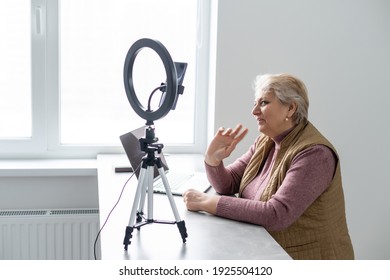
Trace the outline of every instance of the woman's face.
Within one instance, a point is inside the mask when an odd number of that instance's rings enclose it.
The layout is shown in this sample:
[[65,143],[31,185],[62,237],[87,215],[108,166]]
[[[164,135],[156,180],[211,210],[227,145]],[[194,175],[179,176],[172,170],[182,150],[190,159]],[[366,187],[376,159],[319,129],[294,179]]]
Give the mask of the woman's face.
[[264,134],[272,138],[273,138],[279,135],[283,132],[293,127],[293,122],[291,119],[291,117],[294,112],[294,106],[282,104],[273,92],[264,92],[255,100],[255,104],[252,113],[255,117],[257,121],[259,127],[259,131]]

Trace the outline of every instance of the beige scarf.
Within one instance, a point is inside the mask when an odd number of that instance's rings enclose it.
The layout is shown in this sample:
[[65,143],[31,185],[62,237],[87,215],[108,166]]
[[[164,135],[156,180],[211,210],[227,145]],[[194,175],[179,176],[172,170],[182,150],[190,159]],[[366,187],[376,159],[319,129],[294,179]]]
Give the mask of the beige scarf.
[[[242,192],[245,188],[258,174],[260,170],[263,166],[266,160],[271,149],[275,144],[271,138],[267,136],[261,136],[256,145],[256,149],[245,170],[240,184],[239,194],[241,198]],[[283,156],[284,151],[292,142],[296,141],[296,138],[306,126],[309,122],[303,122],[295,127],[282,141],[281,146],[281,151],[279,151]],[[274,181],[278,174],[273,174],[275,170],[275,166],[272,166],[270,181]]]
[[274,144],[273,140],[267,136],[262,136],[258,141],[256,145],[256,149],[249,162],[244,172],[244,174],[241,180],[239,192],[240,198],[242,193],[245,188],[257,175],[264,164],[266,158],[270,150]]

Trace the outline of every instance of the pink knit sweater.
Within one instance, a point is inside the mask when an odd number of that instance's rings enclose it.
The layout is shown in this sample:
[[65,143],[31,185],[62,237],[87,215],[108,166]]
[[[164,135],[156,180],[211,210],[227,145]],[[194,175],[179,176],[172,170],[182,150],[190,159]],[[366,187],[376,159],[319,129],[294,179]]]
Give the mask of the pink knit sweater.
[[205,164],[209,180],[211,184],[218,193],[224,195],[220,198],[217,208],[216,215],[227,218],[251,223],[261,225],[268,230],[272,231],[276,231],[284,229],[293,223],[305,210],[326,188],[331,182],[336,166],[336,159],[333,153],[328,147],[321,145],[315,145],[303,151],[294,158],[283,182],[276,193],[269,201],[265,202],[260,201],[260,197],[264,188],[267,184],[275,157],[280,147],[280,143],[288,133],[284,133],[275,139],[274,138],[275,146],[271,151],[263,167],[255,178],[247,185],[242,194],[242,198],[238,198],[234,196],[224,196],[238,193],[239,185],[245,169],[249,161],[255,150],[255,145],[254,143],[246,153],[230,165],[225,167],[223,163],[216,167]]

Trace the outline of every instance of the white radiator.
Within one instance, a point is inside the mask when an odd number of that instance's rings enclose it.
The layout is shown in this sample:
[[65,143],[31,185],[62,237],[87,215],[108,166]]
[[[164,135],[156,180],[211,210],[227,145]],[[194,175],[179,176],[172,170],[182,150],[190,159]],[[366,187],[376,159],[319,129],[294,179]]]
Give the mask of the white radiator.
[[[25,259],[36,260],[44,259],[49,260],[83,260],[94,259],[94,243],[99,230],[99,209],[54,209],[46,210],[0,210],[0,259],[5,260],[21,260]],[[100,241],[96,247],[96,257],[100,260]]]

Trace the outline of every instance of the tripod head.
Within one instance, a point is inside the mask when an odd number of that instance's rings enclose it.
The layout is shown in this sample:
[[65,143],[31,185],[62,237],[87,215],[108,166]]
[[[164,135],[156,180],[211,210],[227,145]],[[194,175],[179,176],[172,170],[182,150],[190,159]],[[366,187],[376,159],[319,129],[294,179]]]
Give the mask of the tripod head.
[[164,146],[163,144],[159,143],[157,143],[158,139],[155,135],[155,128],[151,125],[153,125],[153,122],[147,122],[148,126],[145,129],[145,137],[142,137],[139,139],[141,151],[145,152],[149,155],[153,154],[153,156],[155,152],[161,153]]

